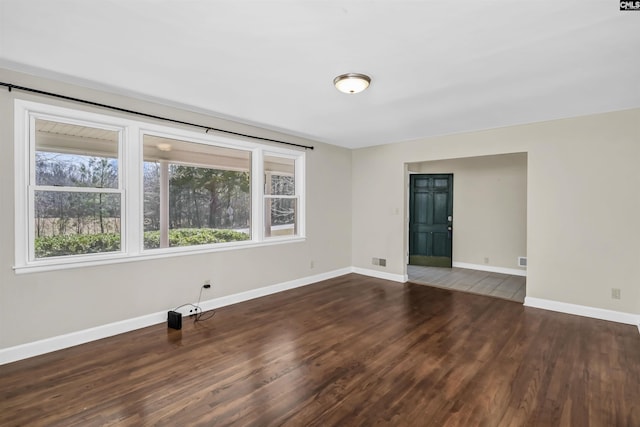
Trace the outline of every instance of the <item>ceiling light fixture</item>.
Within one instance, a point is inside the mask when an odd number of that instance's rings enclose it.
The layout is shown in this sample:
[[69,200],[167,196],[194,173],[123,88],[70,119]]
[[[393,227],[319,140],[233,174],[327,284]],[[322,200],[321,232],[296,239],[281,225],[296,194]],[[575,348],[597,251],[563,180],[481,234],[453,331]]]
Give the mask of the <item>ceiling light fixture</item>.
[[340,91],[344,93],[351,94],[355,94],[363,91],[370,85],[371,79],[369,76],[363,74],[355,73],[348,73],[341,75],[337,76],[334,80],[334,84],[336,88]]

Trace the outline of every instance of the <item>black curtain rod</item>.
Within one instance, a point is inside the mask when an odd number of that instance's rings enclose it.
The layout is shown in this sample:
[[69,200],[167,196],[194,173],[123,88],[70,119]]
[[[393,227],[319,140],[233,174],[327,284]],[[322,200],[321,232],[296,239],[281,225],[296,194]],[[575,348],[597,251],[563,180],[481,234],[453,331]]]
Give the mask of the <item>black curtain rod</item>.
[[0,82],[0,86],[8,87],[9,93],[14,89],[37,94],[75,102],[122,112],[169,122],[186,125],[204,129],[206,134],[210,131],[215,131],[238,136],[277,143],[313,150],[315,147],[300,144],[255,136],[193,123],[150,114],[99,103],[78,98],[63,95],[8,83]]

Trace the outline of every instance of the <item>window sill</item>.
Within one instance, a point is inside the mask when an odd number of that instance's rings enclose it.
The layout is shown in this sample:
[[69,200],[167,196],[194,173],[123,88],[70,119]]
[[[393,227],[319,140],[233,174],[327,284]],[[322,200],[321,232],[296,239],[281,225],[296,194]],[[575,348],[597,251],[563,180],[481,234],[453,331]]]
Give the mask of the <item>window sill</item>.
[[84,258],[81,260],[42,260],[23,265],[13,267],[15,274],[23,274],[97,266],[150,260],[183,256],[204,254],[254,248],[292,243],[297,243],[306,241],[305,237],[293,237],[279,238],[275,237],[258,243],[252,242],[248,242],[237,244],[205,248],[197,247],[187,247],[151,250],[137,255],[117,254],[104,255],[99,258],[93,259]]

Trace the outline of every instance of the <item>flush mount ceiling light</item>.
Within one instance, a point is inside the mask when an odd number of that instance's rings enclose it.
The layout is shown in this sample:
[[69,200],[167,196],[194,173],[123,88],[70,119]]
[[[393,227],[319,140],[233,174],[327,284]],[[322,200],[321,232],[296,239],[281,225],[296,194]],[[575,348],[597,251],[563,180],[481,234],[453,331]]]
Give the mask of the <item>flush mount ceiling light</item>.
[[344,93],[351,94],[355,94],[364,91],[369,85],[371,81],[370,77],[366,75],[357,73],[348,73],[341,75],[337,76],[334,80],[334,84],[336,88],[340,91]]

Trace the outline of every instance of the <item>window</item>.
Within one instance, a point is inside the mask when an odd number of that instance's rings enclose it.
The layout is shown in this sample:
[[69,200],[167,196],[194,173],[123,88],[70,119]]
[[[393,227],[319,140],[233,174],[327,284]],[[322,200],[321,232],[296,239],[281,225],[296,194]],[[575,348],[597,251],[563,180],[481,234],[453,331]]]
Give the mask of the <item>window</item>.
[[254,245],[273,244],[304,238],[304,152],[193,132],[130,120],[17,100],[16,105],[15,138],[16,198],[16,271],[34,271],[205,251],[226,250]]
[[144,135],[143,173],[144,179],[144,248],[148,249],[207,244],[247,240],[251,239],[251,194],[250,187],[251,151],[219,147],[148,135]]
[[121,250],[121,225],[122,193],[118,167],[120,131],[35,118],[33,122],[35,146],[35,157],[30,185],[33,190],[33,196],[29,201],[34,214],[33,230],[34,236],[31,259],[105,252],[117,252]]
[[295,159],[279,157],[271,155],[264,155],[264,173],[265,177],[264,194],[264,212],[265,210],[264,231],[265,237],[297,235],[297,214],[298,198],[296,193],[295,176]]

